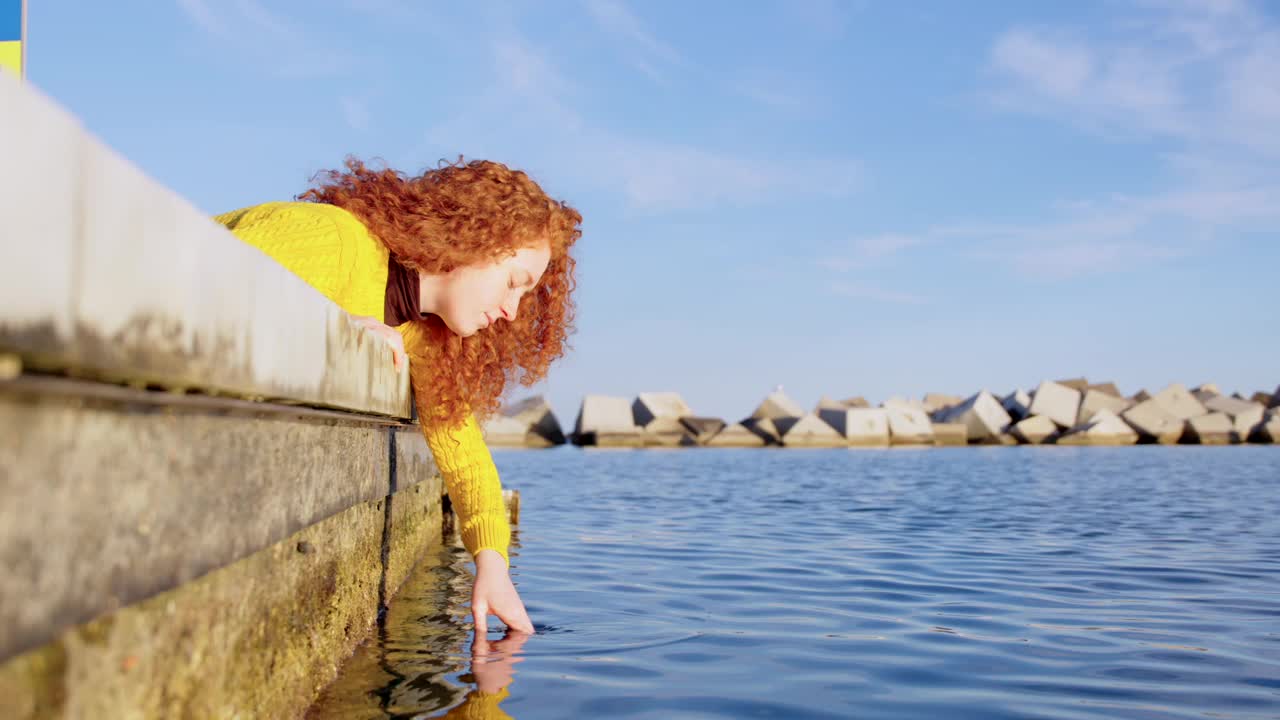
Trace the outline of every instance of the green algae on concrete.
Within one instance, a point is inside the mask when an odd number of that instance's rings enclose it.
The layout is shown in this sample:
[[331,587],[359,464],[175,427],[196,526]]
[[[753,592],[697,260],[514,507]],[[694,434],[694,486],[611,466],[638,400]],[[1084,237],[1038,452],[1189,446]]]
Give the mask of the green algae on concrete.
[[[385,500],[365,502],[307,528],[262,551],[180,587],[64,632],[51,643],[0,665],[0,695],[9,707],[8,717],[18,720],[53,717],[167,718],[283,718],[299,716],[335,675],[339,665],[368,633],[378,611],[380,585],[398,587],[412,566],[406,559],[430,548],[441,536],[439,481],[416,484],[392,497],[395,521],[385,526]],[[383,580],[384,527],[390,556],[399,558]]]

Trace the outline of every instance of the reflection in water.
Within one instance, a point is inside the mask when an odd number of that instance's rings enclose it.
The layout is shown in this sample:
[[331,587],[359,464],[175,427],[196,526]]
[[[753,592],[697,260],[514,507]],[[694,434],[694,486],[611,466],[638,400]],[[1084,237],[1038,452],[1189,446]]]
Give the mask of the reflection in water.
[[468,555],[461,547],[448,547],[437,543],[424,555],[379,622],[374,637],[362,645],[343,667],[339,679],[325,691],[306,717],[314,719],[349,718],[429,717],[506,720],[511,717],[499,706],[507,699],[521,648],[530,636],[513,631],[498,639],[496,632],[485,638],[473,638],[469,603],[472,581]]
[[598,453],[573,449],[495,454],[502,475],[518,481],[527,500],[518,536],[527,549],[512,566],[538,637],[473,642],[468,607],[472,574],[464,551],[433,547],[394,600],[378,635],[345,666],[313,718],[609,718],[618,720],[780,718],[972,719],[1177,720],[1280,718],[1280,455],[1274,447],[1048,448],[956,448],[954,452],[701,450],[682,453]]

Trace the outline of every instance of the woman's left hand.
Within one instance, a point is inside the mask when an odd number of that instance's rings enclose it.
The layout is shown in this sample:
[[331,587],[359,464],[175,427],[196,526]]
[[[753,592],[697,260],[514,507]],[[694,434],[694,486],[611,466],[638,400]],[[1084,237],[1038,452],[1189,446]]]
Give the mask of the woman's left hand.
[[367,316],[357,316],[353,315],[352,318],[357,324],[361,325],[388,344],[393,354],[393,364],[395,369],[399,370],[404,361],[406,353],[400,332],[375,318]]
[[511,580],[506,562],[498,552],[485,549],[475,555],[476,574],[471,603],[477,635],[487,632],[487,615],[494,614],[512,630],[532,634],[534,629],[526,610]]

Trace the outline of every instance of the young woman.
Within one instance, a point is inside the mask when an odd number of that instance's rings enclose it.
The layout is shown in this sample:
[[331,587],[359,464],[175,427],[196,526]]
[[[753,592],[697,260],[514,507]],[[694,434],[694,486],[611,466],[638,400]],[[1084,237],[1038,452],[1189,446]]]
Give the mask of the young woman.
[[348,159],[344,170],[327,171],[297,202],[266,203],[218,216],[216,220],[278,261],[390,342],[398,365],[407,354],[419,420],[460,521],[460,536],[477,565],[471,606],[478,636],[484,637],[487,615],[494,614],[511,629],[532,634],[533,627],[508,573],[509,529],[499,477],[476,420],[497,411],[504,388],[513,380],[529,386],[544,377],[550,363],[562,355],[573,318],[574,261],[568,252],[581,234],[581,215],[567,204],[552,199],[524,173],[495,162],[459,160],[413,176]]

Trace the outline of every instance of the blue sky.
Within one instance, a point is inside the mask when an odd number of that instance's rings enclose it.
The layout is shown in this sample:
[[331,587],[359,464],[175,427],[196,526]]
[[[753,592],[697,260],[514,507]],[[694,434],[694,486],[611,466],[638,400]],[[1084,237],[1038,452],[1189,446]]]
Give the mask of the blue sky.
[[529,171],[550,193],[575,205],[587,218],[580,248],[579,316],[572,351],[540,388],[570,424],[583,394],[677,390],[701,413],[740,418],[778,383],[806,407],[823,395],[884,397],[1031,387],[1042,379],[1075,376],[1117,381],[1124,391],[1214,381],[1226,391],[1272,389],[1280,379],[1280,336],[1276,327],[1280,218],[1280,6],[1242,2],[904,3],[850,1],[446,3],[385,0],[188,0],[93,3],[43,0],[29,4],[28,77],[144,170],[210,213],[294,195],[349,153],[414,172],[460,154],[498,160]]

